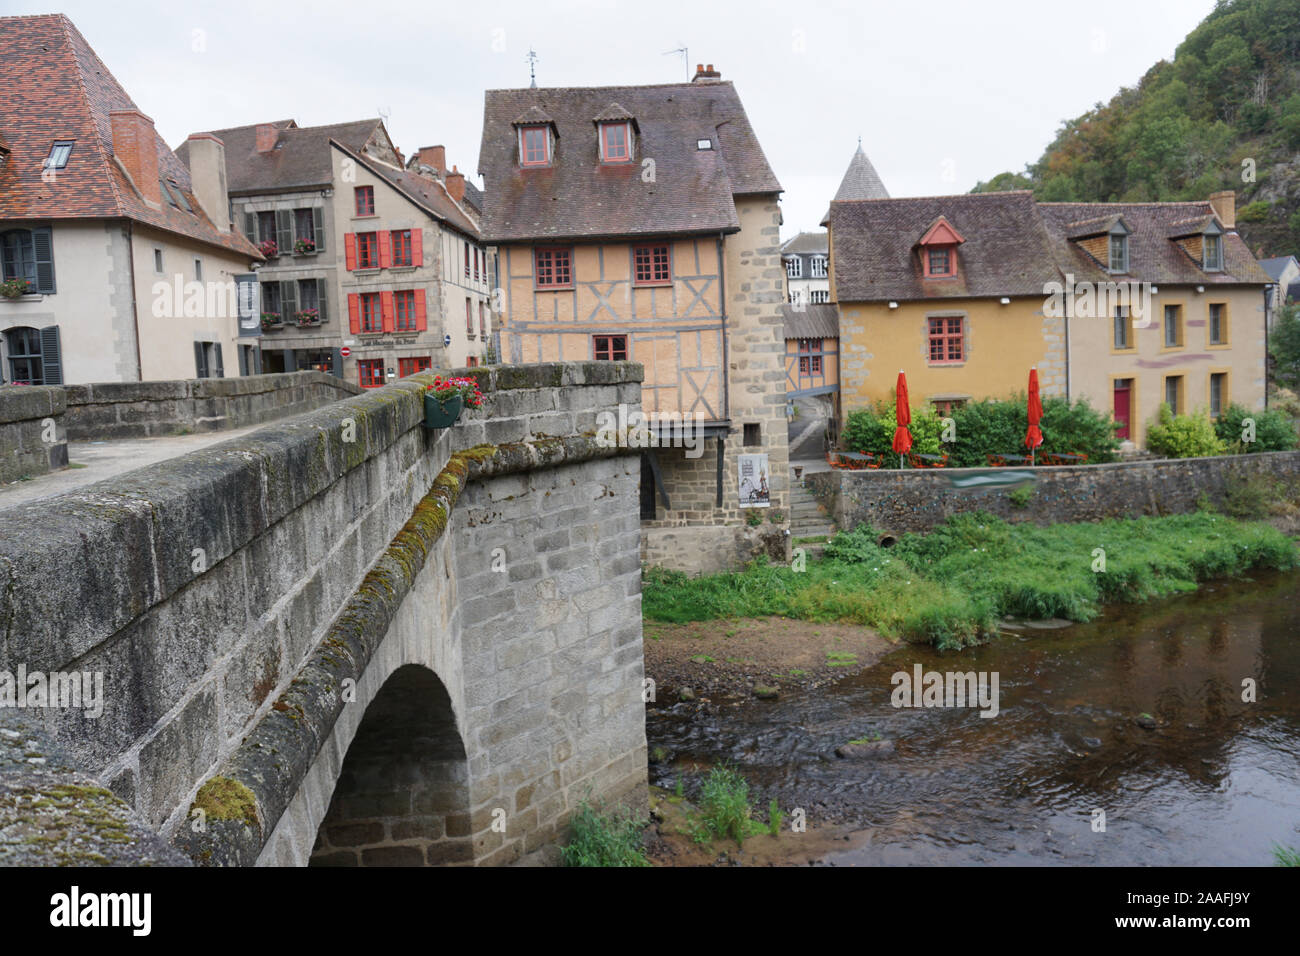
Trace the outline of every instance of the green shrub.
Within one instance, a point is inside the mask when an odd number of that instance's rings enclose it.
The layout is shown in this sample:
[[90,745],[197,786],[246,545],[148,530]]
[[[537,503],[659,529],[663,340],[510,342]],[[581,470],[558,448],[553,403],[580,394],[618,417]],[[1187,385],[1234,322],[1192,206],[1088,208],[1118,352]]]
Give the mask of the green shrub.
[[[893,455],[892,446],[896,426],[896,403],[890,402],[876,404],[872,409],[849,412],[843,434],[844,446],[853,451],[881,455]],[[939,454],[946,449],[941,440],[943,423],[931,406],[923,410],[912,409],[912,421],[908,427],[913,439],[912,452],[928,454]]]
[[733,839],[741,846],[746,837],[766,829],[751,819],[752,808],[749,802],[749,783],[729,764],[721,764],[713,768],[703,782],[699,804],[704,825],[713,836]]
[[1043,398],[1043,417],[1040,425],[1045,441],[1039,450],[1040,454],[1058,453],[1085,454],[1089,463],[1099,463],[1113,461],[1120,442],[1115,437],[1115,424],[1109,415],[1093,408],[1085,398],[1071,404],[1058,397]]
[[1228,446],[1217,436],[1214,425],[1204,412],[1174,416],[1168,404],[1162,402],[1157,417],[1157,422],[1147,430],[1147,448],[1154,453],[1172,458],[1205,457],[1224,454]]
[[580,803],[571,821],[572,835],[569,843],[560,850],[562,862],[566,866],[593,867],[645,867],[650,865],[641,844],[642,823],[638,822],[629,811],[607,812],[600,811],[584,799]]
[[1261,519],[1267,516],[1270,504],[1280,496],[1282,488],[1279,482],[1264,475],[1230,475],[1226,481],[1224,505],[1223,511],[1232,517],[1251,520]]
[[[1219,439],[1234,453],[1244,453],[1284,451],[1296,448],[1297,434],[1291,418],[1277,409],[1251,410],[1234,403],[1224,410],[1215,424],[1215,431]],[[1244,422],[1248,418],[1254,420],[1254,442],[1243,442]]]
[[1238,212],[1237,217],[1238,222],[1263,222],[1267,217],[1272,204],[1266,200],[1261,200],[1249,204],[1245,206]]
[[1014,508],[1021,509],[1027,508],[1033,496],[1034,492],[1033,487],[1021,487],[1015,489],[1008,494],[1008,498],[1011,504]]

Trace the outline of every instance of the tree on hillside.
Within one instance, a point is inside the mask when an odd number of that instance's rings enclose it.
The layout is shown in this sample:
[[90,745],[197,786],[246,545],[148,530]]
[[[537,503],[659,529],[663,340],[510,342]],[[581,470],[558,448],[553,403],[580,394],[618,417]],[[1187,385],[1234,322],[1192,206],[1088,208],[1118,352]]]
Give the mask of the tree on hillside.
[[1269,349],[1274,362],[1274,379],[1276,384],[1294,391],[1300,390],[1300,305],[1293,304],[1281,309],[1269,338]]

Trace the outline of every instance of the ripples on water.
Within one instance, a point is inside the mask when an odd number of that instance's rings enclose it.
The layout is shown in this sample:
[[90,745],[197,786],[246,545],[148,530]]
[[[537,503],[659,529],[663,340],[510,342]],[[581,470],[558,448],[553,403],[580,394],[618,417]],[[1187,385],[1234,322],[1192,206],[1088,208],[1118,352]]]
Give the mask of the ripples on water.
[[[1046,863],[1125,865],[1271,865],[1274,843],[1300,846],[1300,574],[1247,583],[1225,581],[1178,600],[1111,610],[1099,621],[1060,630],[1022,632],[960,654],[940,655],[927,647],[903,646],[871,668],[834,686],[772,702],[723,703],[714,714],[695,713],[689,704],[657,708],[647,713],[649,744],[667,750],[670,760],[651,768],[652,782],[671,787],[684,774],[689,795],[700,776],[691,769],[730,759],[750,779],[759,807],[775,795],[784,808],[803,807],[812,823],[844,823],[870,831],[865,846],[832,858],[837,864]],[[1001,713],[982,719],[976,709],[895,709],[890,705],[891,675],[916,663],[935,671],[998,671]],[[850,739],[876,735],[897,741],[896,754],[870,761],[839,760],[833,751]],[[1258,702],[1242,702],[1242,679],[1258,681]],[[1160,720],[1159,730],[1144,730],[1134,722],[1144,712]],[[1093,810],[1105,810],[1106,832],[1093,832]]]

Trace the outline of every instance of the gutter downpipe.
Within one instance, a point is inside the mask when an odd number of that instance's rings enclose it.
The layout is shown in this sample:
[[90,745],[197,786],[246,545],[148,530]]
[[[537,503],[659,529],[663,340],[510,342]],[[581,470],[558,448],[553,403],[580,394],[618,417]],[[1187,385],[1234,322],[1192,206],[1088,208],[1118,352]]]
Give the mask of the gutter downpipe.
[[[724,245],[724,234],[720,232],[717,241],[717,251],[720,282],[719,293],[722,347],[722,366],[723,412],[724,420],[730,421],[729,390],[729,338],[727,330],[726,281]],[[719,436],[717,443],[716,507],[721,508],[723,504],[723,457],[725,453],[725,440]]]
[[135,337],[135,350],[137,362],[137,381],[144,381],[143,374],[137,298],[136,293],[136,276],[134,266],[133,233],[133,222],[127,218],[126,223],[126,235],[128,242],[128,261],[132,306],[132,313]]

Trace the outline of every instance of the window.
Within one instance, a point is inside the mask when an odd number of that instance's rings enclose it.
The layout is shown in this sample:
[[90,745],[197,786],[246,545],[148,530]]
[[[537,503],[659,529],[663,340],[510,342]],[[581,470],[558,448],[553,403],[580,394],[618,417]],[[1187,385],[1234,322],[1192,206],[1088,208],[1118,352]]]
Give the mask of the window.
[[0,232],[0,271],[4,280],[25,279],[28,284],[26,293],[54,294],[55,290],[51,229],[47,226],[33,229],[17,229]]
[[406,230],[396,230],[391,232],[392,254],[392,265],[396,267],[413,266],[411,230]]
[[44,167],[48,169],[61,169],[66,167],[74,141],[55,141],[52,146],[50,153],[44,163]]
[[300,312],[316,309],[318,321],[323,322],[325,318],[325,302],[323,293],[325,286],[325,281],[316,279],[303,279],[297,281],[297,307]]
[[598,335],[593,337],[594,358],[598,360],[624,361],[628,359],[627,346],[627,336],[623,335],[611,336],[602,336]]
[[162,274],[164,271],[164,261],[163,252],[160,248],[156,248],[153,250],[154,262],[154,269],[157,274]]
[[478,358],[475,356],[468,356],[466,362],[466,367],[474,368],[478,366]]
[[569,249],[537,249],[535,253],[535,287],[540,288],[572,287],[571,257]]
[[486,341],[486,314],[485,305],[481,300],[478,304],[479,324],[479,335]]
[[375,216],[374,190],[373,186],[357,186],[355,190],[355,216]]
[[795,289],[791,289],[789,294],[791,304],[798,304],[802,302],[803,298],[803,290]]
[[712,143],[711,139],[697,139],[697,151],[712,150]]
[[926,248],[926,262],[925,277],[946,277],[954,274],[954,259],[952,247]]
[[195,281],[202,282],[202,259],[194,258],[194,275]]
[[378,233],[372,232],[356,233],[357,262],[355,266],[359,269],[368,269],[379,268]]
[[26,327],[12,328],[4,333],[7,347],[9,370],[9,382],[12,384],[45,385],[44,366],[40,329]]
[[963,407],[966,403],[966,399],[938,399],[931,403],[936,413],[941,416],[950,416],[954,411]]
[[793,257],[786,260],[786,264],[787,278],[802,278],[802,260],[797,257]]
[[743,446],[759,446],[762,444],[761,437],[761,424],[757,423],[745,423],[743,426]]
[[293,253],[303,254],[324,252],[325,243],[321,209],[317,207],[296,209],[292,211],[293,225],[292,237],[294,241]]
[[629,124],[625,122],[618,123],[602,123],[600,127],[601,133],[601,153],[603,161],[609,163],[622,163],[630,160],[630,137]]
[[265,211],[257,213],[257,242],[277,242],[276,219],[274,211]]
[[404,377],[431,369],[431,356],[418,356],[411,357],[399,358],[399,377]]
[[1112,234],[1109,238],[1109,272],[1122,274],[1128,272],[1128,259],[1127,236]]
[[384,386],[384,367],[382,359],[371,359],[367,360],[358,360],[357,364],[358,370],[359,383],[362,388],[376,388]]
[[1177,415],[1182,413],[1183,376],[1168,376],[1165,380],[1165,401],[1169,406],[1173,414]]
[[547,165],[550,161],[549,149],[550,143],[549,128],[545,126],[526,126],[520,128],[520,146],[521,164],[525,166]]
[[816,340],[808,339],[799,341],[799,350],[801,354],[799,361],[799,375],[820,375],[822,371],[822,362],[823,340]]
[[415,308],[415,292],[411,290],[393,292],[396,317],[395,331],[417,331]]
[[1176,348],[1182,344],[1182,335],[1180,307],[1173,305],[1165,305],[1164,310],[1164,344],[1166,348]]
[[1227,332],[1225,318],[1225,306],[1221,303],[1211,303],[1209,307],[1208,330],[1210,345],[1227,345]]
[[1210,417],[1217,419],[1221,414],[1224,408],[1227,389],[1227,373],[1211,373],[1209,384],[1209,408]]
[[825,304],[829,302],[829,290],[810,290],[809,295],[809,301],[813,304]]
[[277,320],[282,320],[280,283],[276,282],[263,282],[261,286],[261,310],[263,314],[277,316]]
[[465,298],[465,306],[466,328],[467,334],[471,339],[474,334],[474,329],[471,298]]
[[194,346],[197,378],[224,378],[224,370],[222,362],[222,347],[220,343],[200,341],[195,341]]
[[1218,271],[1223,269],[1222,244],[1222,236],[1215,234],[1208,234],[1203,237],[1203,268],[1208,271]]
[[381,294],[373,292],[360,294],[360,331],[364,333],[376,333],[382,331],[382,315]]
[[633,247],[635,285],[655,285],[671,283],[669,246],[664,245],[643,246]]
[[474,249],[473,264],[474,262],[473,276],[474,280],[478,281],[480,277],[480,252],[476,246]]
[[930,364],[937,364],[961,362],[964,358],[963,320],[961,316],[932,318],[928,319],[929,359]]
[[1118,350],[1133,348],[1132,325],[1128,308],[1123,306],[1117,306],[1114,315],[1114,334],[1113,347]]
[[469,243],[463,243],[464,261],[464,274],[467,279],[471,276],[471,255]]
[[811,276],[815,278],[825,278],[827,275],[827,260],[825,257],[817,256],[811,259]]

